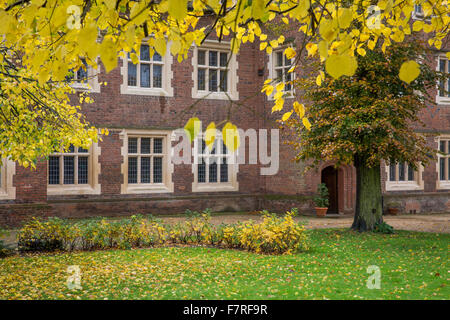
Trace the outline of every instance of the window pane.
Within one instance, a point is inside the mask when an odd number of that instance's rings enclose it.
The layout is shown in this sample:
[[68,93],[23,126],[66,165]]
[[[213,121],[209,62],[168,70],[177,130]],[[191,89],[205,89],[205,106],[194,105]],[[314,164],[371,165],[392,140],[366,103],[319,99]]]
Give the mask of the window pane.
[[447,159],[443,158],[440,158],[439,161],[439,179],[442,181],[446,180],[445,179],[445,160]]
[[445,68],[446,60],[442,59],[440,59],[439,62],[439,71],[441,72],[445,72]]
[[72,145],[70,145],[68,149],[67,153],[74,153],[75,151],[75,147]]
[[447,180],[450,180],[450,158],[447,158],[448,163],[447,166]]
[[289,59],[284,55],[283,54],[284,58],[284,65],[286,66],[290,66],[291,64],[291,59]]
[[140,69],[140,86],[143,87],[150,87],[150,65],[148,64],[141,64]]
[[408,181],[414,181],[414,171],[408,164]]
[[209,66],[217,66],[218,64],[218,52],[216,51],[209,51]]
[[217,70],[211,70],[210,68],[209,73],[209,91],[211,91],[216,92],[217,90],[218,85],[217,76]]
[[150,177],[150,162],[151,158],[149,157],[142,157],[141,160],[141,183],[149,183],[151,182]]
[[227,154],[228,153],[227,148],[224,142],[222,140],[222,151],[221,149],[222,154]]
[[390,164],[389,169],[389,180],[392,181],[396,181],[396,165],[394,164]]
[[159,154],[163,153],[163,149],[162,138],[154,138],[153,149],[153,153]]
[[439,149],[440,151],[445,153],[446,151],[445,149],[446,141],[440,141]]
[[141,45],[140,54],[140,60],[146,61],[150,61],[150,50],[148,45]]
[[137,153],[137,138],[128,138],[128,153]]
[[162,66],[160,65],[153,65],[153,87],[158,88],[162,88]]
[[281,52],[277,52],[276,55],[276,66],[282,66],[283,62],[283,53]]
[[88,184],[88,157],[78,157],[78,184]]
[[222,164],[220,166],[220,182],[228,182],[228,167],[227,160],[226,158],[222,158]]
[[281,69],[279,69],[276,71],[277,75],[277,80],[280,82],[284,81],[283,80],[283,70]]
[[199,153],[204,154],[206,153],[206,143],[203,139],[199,140],[201,141],[201,152]]
[[80,153],[88,153],[88,150],[80,147],[78,149],[79,154]]
[[129,157],[128,160],[128,182],[129,184],[133,183],[137,183],[137,158],[135,157]]
[[153,61],[160,62],[162,61],[162,57],[156,52],[155,52],[152,58],[153,58]]
[[[442,80],[440,80],[439,83],[439,96],[445,96],[445,82]],[[445,72],[445,68],[446,60],[442,59],[440,59],[439,62],[439,71],[443,73]]]
[[[450,79],[447,80],[447,85],[448,97],[450,97]],[[450,73],[450,60],[447,60],[448,73]]]
[[153,159],[153,182],[156,183],[162,183],[162,158],[160,157],[156,157],[154,158]]
[[137,84],[137,69],[136,65],[131,62],[128,62],[128,86],[136,86]]
[[[217,182],[217,164],[218,163],[214,162],[209,164],[209,182]],[[210,159],[211,161],[212,162],[212,159]]]
[[403,163],[399,163],[398,167],[399,169],[399,179],[397,180],[401,181],[405,181],[405,164]]
[[83,69],[81,66],[77,71],[77,75],[76,79],[79,83],[80,82],[86,83],[87,81],[88,76],[87,72],[87,67],[85,67],[86,69]]
[[49,174],[48,172],[49,180],[49,184],[58,184],[60,183],[59,176],[59,157],[58,157],[52,156],[54,157],[49,157],[49,163],[48,161],[49,167]]
[[75,169],[74,162],[74,156],[64,156],[64,160],[63,158],[64,164],[64,184],[73,184],[75,183],[74,178],[74,167]]
[[201,65],[205,65],[205,51],[201,50],[199,50],[198,53],[198,64]]
[[228,62],[228,54],[224,52],[221,52],[220,55],[220,66],[222,67],[226,67]]
[[198,69],[198,90],[205,90],[206,76],[206,70],[204,69]]
[[[286,68],[284,71],[285,76],[285,80],[286,82],[290,82],[292,79],[292,73],[289,73],[289,68]],[[287,84],[286,85],[286,89],[284,90],[289,91],[291,90],[291,84],[289,83]]]
[[198,168],[198,182],[201,183],[202,183],[206,182],[206,165],[204,162],[203,158],[201,158],[199,159]]
[[141,138],[141,153],[144,154],[150,154],[150,152],[151,138]]
[[227,75],[227,71],[225,70],[221,70],[220,73],[220,91],[226,92],[227,90],[227,82],[228,80]]

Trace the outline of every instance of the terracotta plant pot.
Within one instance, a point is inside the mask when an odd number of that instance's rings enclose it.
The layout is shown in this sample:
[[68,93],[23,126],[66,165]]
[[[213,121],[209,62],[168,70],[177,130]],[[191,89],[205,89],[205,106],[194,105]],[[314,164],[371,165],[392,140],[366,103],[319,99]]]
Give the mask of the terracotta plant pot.
[[328,209],[327,207],[315,207],[316,213],[317,216],[320,217],[325,217],[326,215],[326,213]]
[[391,215],[397,215],[399,211],[399,209],[397,208],[388,208],[388,214]]

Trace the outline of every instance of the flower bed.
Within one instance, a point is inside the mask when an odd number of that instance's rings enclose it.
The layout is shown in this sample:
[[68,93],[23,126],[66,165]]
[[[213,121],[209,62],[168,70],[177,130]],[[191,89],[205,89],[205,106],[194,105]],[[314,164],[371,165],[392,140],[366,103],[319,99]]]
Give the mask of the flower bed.
[[18,248],[20,252],[24,252],[88,250],[101,250],[113,248],[126,249],[159,246],[177,244],[206,245],[227,248],[243,249],[257,253],[278,254],[291,254],[298,251],[307,249],[307,238],[304,227],[293,220],[297,210],[291,210],[281,217],[263,210],[263,220],[260,224],[250,221],[243,223],[214,225],[210,221],[210,214],[207,210],[201,213],[188,211],[189,215],[188,220],[172,225],[163,223],[159,220],[152,217],[135,216],[117,221],[109,221],[105,219],[97,219],[75,223],[57,218],[51,218],[45,221],[34,218],[20,229],[18,236]]

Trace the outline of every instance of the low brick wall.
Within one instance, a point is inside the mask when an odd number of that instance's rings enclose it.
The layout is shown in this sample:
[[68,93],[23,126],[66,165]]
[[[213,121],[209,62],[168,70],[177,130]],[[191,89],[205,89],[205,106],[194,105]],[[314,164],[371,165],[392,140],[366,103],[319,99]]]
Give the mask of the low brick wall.
[[133,198],[89,199],[67,200],[50,200],[45,204],[4,204],[0,205],[0,226],[16,227],[32,217],[84,218],[103,216],[108,217],[127,216],[135,214],[166,214],[183,213],[187,209],[199,211],[209,208],[214,212],[254,211],[258,209],[258,195],[233,195],[227,196],[213,195],[205,195],[203,196],[185,196],[161,198]]
[[450,212],[450,192],[434,192],[432,193],[391,193],[383,195],[383,204],[385,212],[389,208],[395,208],[399,209],[399,213],[443,213]]
[[31,204],[4,204],[0,205],[0,226],[6,226],[10,227],[19,226],[22,222],[27,220],[33,217],[38,217],[43,218],[52,216],[52,209],[51,205],[44,203],[35,203]]
[[314,213],[314,204],[312,200],[313,196],[287,195],[263,195],[259,197],[259,210],[267,210],[272,212],[283,213],[293,208],[298,208],[300,214],[310,214]]

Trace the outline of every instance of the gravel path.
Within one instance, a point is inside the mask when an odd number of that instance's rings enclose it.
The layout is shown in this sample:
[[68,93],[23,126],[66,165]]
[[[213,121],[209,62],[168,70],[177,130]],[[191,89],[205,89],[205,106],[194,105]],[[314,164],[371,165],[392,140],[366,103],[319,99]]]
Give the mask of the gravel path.
[[[396,229],[403,230],[445,233],[450,233],[450,214],[442,214],[424,215],[416,214],[414,215],[384,216],[384,221],[392,226]],[[301,216],[296,218],[296,220],[304,222],[308,229],[325,228],[349,228],[353,221],[353,216],[326,217],[322,218]],[[256,214],[231,214],[229,215],[220,215],[211,217],[212,223],[218,224],[223,223],[234,223],[240,221],[252,220],[259,221],[262,219],[260,215]],[[169,217],[161,219],[170,223],[175,223],[184,219],[183,217]]]

